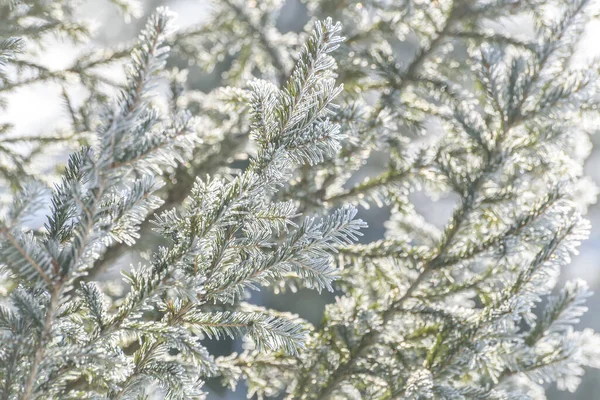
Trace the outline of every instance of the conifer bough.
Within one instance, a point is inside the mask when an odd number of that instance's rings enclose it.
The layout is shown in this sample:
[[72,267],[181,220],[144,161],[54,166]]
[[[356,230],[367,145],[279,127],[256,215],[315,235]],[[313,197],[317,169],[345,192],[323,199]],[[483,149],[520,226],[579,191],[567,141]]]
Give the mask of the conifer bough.
[[[588,133],[585,124],[597,114],[598,66],[573,63],[577,43],[599,4],[593,1],[450,0],[413,2],[305,0],[309,32],[280,32],[276,23],[282,2],[275,0],[247,4],[240,0],[218,0],[208,23],[175,33],[171,11],[157,8],[134,44],[82,55],[69,69],[52,71],[37,63],[29,47],[56,33],[80,42],[90,36],[86,24],[77,20],[74,1],[0,1],[0,94],[8,104],[15,89],[48,82],[60,85],[71,122],[68,132],[47,132],[47,136],[17,137],[9,125],[0,126],[0,183],[13,193],[0,218],[0,399],[191,399],[207,397],[207,378],[232,387],[244,379],[250,397],[285,396],[290,399],[544,399],[547,385],[554,382],[560,390],[576,391],[585,367],[600,367],[600,337],[589,329],[575,330],[591,291],[582,279],[558,286],[558,277],[591,229],[582,214],[595,199],[595,190],[583,173]],[[260,289],[279,293],[300,288],[338,292],[317,327],[295,315],[251,304],[251,293]],[[169,56],[206,68],[223,67],[222,86],[207,94],[184,89],[186,73],[171,66]],[[458,200],[450,219],[441,230],[419,213],[413,194],[418,190],[434,196],[453,194]],[[77,147],[51,185],[34,171],[45,146]],[[355,205],[390,208],[384,239],[358,242],[366,227]],[[534,33],[526,38],[484,28],[500,18],[530,19]],[[207,339],[244,338],[244,351],[215,358],[205,347]],[[129,58],[125,86],[108,80],[98,69]],[[354,178],[369,158],[386,155],[386,168],[356,184]],[[87,88],[87,105],[77,108],[69,95],[73,84]],[[138,266],[124,267],[118,257],[126,251],[140,255]],[[112,1],[129,17],[140,11],[134,1]],[[113,265],[123,269],[119,279],[101,272]],[[398,42],[414,46],[411,54],[399,54]],[[231,168],[235,159],[249,160],[242,169]],[[43,227],[30,223],[38,215],[46,215]]]

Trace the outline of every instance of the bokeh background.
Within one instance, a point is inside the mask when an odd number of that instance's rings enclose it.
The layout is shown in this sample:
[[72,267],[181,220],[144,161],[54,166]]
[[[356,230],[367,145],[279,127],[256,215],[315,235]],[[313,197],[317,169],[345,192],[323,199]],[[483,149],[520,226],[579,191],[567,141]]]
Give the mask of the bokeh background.
[[[102,0],[86,0],[80,8],[81,16],[92,20],[97,27],[93,41],[85,46],[74,46],[71,42],[49,41],[45,50],[39,54],[39,62],[52,70],[68,67],[78,55],[95,47],[109,47],[135,38],[145,21],[145,16],[160,5],[167,5],[179,15],[177,25],[182,28],[200,24],[210,18],[210,0],[142,0],[143,11],[141,17],[125,23],[114,7]],[[67,124],[68,118],[60,95],[61,87],[50,82],[44,82],[19,89],[10,95],[7,107],[0,112],[0,123],[7,122],[14,124],[16,134],[39,135]],[[592,223],[591,237],[580,247],[580,253],[569,267],[563,271],[563,280],[580,277],[588,281],[591,288],[598,292],[587,302],[590,310],[583,318],[580,325],[600,330],[600,205],[596,204],[589,208],[588,217]],[[274,296],[264,292],[254,294],[253,302],[281,310],[294,312],[314,323],[318,323],[325,304],[333,300],[335,294],[317,295],[313,292],[302,292],[281,296]],[[549,395],[550,400],[600,399],[600,371],[589,370],[577,394],[559,392],[550,386]],[[278,28],[282,31],[297,31],[303,29],[307,19],[305,9],[299,0],[287,0],[278,19]],[[431,222],[441,227],[448,219],[454,206],[455,198],[443,198],[432,204],[430,200],[423,198],[418,202],[421,206],[419,211]],[[368,210],[361,209],[361,217],[369,222],[369,227],[365,240],[370,241],[380,239],[384,232],[384,222],[389,216],[389,210],[382,208],[373,208]],[[577,56],[582,60],[600,56],[600,21],[593,21],[588,27]],[[220,73],[218,69],[209,74],[191,66],[189,75],[188,88],[208,92],[219,84]],[[584,171],[600,186],[600,134],[592,136],[594,148]],[[246,397],[244,385],[239,385],[236,391],[222,389],[216,382],[208,382],[209,399],[242,399]],[[58,151],[47,154],[48,162],[39,163],[38,173],[45,174],[52,171],[55,165],[63,161],[67,156]],[[209,343],[212,352],[218,355],[240,350],[240,343],[222,341]],[[364,175],[373,174],[384,167],[384,160],[374,157],[354,180],[360,180]],[[123,79],[123,69],[120,64],[104,72],[113,79]],[[518,21],[508,21],[505,28],[516,33],[529,28]],[[123,258],[114,269],[108,272],[116,275],[120,266],[126,267],[132,260]],[[188,67],[181,60],[173,59],[169,62],[181,67]],[[76,101],[77,92],[71,94]],[[35,112],[35,118],[31,118],[33,108]]]

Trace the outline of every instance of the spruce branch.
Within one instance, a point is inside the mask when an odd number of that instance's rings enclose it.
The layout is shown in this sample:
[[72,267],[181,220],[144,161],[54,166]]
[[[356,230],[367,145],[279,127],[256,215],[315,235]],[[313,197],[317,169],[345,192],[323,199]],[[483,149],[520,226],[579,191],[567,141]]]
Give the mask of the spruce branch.
[[[0,92],[10,107],[18,89],[34,84],[59,84],[66,128],[37,135],[18,134],[19,123],[0,125],[0,183],[11,187],[0,216],[0,399],[66,398],[205,398],[204,380],[216,378],[232,389],[244,379],[249,396],[312,399],[349,398],[541,399],[552,382],[561,390],[576,391],[586,367],[600,368],[600,336],[589,329],[577,330],[590,291],[580,279],[556,288],[561,274],[591,230],[583,215],[598,194],[583,166],[593,142],[588,138],[597,107],[598,62],[585,62],[576,48],[596,10],[592,0],[491,0],[387,1],[305,0],[294,22],[307,18],[305,30],[289,25],[291,4],[276,0],[245,3],[238,0],[217,1],[207,21],[171,33],[171,12],[159,8],[136,41],[84,52],[62,69],[49,68],[38,56],[48,35],[67,37],[70,43],[90,40],[88,25],[81,21],[73,0],[23,2],[0,0]],[[322,321],[315,326],[292,314],[252,305],[256,291],[266,289],[276,294],[333,291],[336,301],[326,306]],[[82,148],[47,176],[34,176],[51,153],[75,145]],[[242,351],[217,357],[210,353],[211,339],[242,342]],[[129,58],[124,84],[105,77],[104,70]],[[200,92],[197,66],[213,72],[215,91]],[[136,1],[110,0],[128,19],[138,12]],[[381,208],[365,212],[375,228],[362,238],[366,226],[352,205]],[[514,21],[528,33],[520,37],[498,21]],[[445,220],[448,203],[456,201],[452,214]],[[131,255],[136,266],[122,268]],[[120,91],[114,103],[107,93]]]

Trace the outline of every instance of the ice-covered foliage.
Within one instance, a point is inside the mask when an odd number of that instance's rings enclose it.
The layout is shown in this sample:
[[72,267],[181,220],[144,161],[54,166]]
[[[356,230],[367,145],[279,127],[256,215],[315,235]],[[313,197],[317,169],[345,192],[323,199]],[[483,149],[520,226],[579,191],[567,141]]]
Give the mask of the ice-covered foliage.
[[[75,1],[53,2],[0,1],[0,94],[7,102],[16,89],[45,81],[86,87],[88,104],[77,110],[63,94],[73,125],[65,135],[26,139],[40,145],[68,138],[87,145],[72,155],[53,188],[29,172],[31,158],[14,150],[23,138],[7,136],[0,143],[2,185],[16,191],[0,222],[0,265],[5,280],[0,287],[0,399],[148,398],[187,399],[205,397],[205,379],[216,378],[229,387],[244,379],[252,397],[286,396],[290,399],[540,399],[551,382],[561,390],[576,391],[585,367],[600,367],[600,337],[590,330],[576,330],[590,292],[584,280],[573,280],[558,288],[558,277],[590,230],[583,215],[597,193],[582,168],[590,149],[589,123],[598,111],[598,64],[574,57],[587,22],[599,11],[593,0],[397,0],[306,0],[301,9],[308,24],[303,31],[282,32],[278,23],[283,1],[215,0],[211,18],[203,24],[174,32],[171,13],[162,7],[152,15],[135,44],[83,54],[69,69],[49,71],[29,61],[31,44],[47,33],[66,33],[72,40],[85,40],[89,33],[74,14]],[[278,293],[303,288],[338,292],[317,327],[292,314],[252,305],[252,292],[260,288]],[[184,90],[187,74],[168,63],[169,54],[207,70],[221,68],[223,86],[208,93]],[[355,207],[386,207],[391,211],[384,239],[358,242],[366,226]],[[443,227],[420,214],[422,196],[456,198],[455,210]],[[122,271],[121,283],[96,278],[129,247],[145,261]],[[244,352],[218,357],[209,354],[204,340],[244,337]],[[104,79],[98,68],[129,58],[126,83],[118,95],[111,95],[119,85]],[[374,159],[385,159],[385,167],[363,179],[363,165]],[[130,17],[141,10],[135,2],[112,1]],[[529,28],[518,37],[503,26],[516,21]],[[150,251],[142,250],[140,242],[155,242],[157,233],[163,239]],[[46,215],[44,226],[31,226],[31,217]]]

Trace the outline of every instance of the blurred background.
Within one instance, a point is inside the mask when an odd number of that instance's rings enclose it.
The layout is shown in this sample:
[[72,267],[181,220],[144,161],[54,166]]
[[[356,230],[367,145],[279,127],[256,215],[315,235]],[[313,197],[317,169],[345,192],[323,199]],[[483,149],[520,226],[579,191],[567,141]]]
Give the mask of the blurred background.
[[[134,39],[144,24],[146,15],[159,6],[166,5],[178,14],[177,24],[180,29],[200,24],[210,17],[210,0],[142,0],[143,13],[140,17],[126,24],[113,6],[101,0],[86,0],[80,10],[81,16],[92,20],[97,28],[93,41],[84,47],[57,40],[48,42],[46,49],[39,54],[39,62],[52,70],[69,67],[78,55],[95,47],[109,47]],[[0,114],[0,123],[8,122],[15,125],[14,133],[26,135],[40,135],[67,123],[68,117],[63,103],[60,99],[61,87],[48,81],[21,88],[11,94],[7,107]],[[590,310],[583,318],[580,326],[600,330],[600,205],[595,204],[587,211],[593,227],[590,239],[581,246],[580,253],[563,273],[563,280],[580,277],[586,280],[597,293],[588,302]],[[253,302],[280,310],[290,311],[298,314],[312,322],[318,324],[325,304],[332,301],[335,294],[317,295],[313,292],[301,292],[275,296],[265,292],[253,294]],[[590,370],[585,376],[578,392],[574,394],[559,392],[549,387],[549,398],[553,400],[582,399],[600,399],[600,371]],[[287,0],[278,19],[278,27],[282,32],[302,30],[308,19],[304,7],[299,0]],[[424,197],[419,211],[431,222],[441,227],[446,223],[454,206],[454,198],[443,198],[434,204]],[[382,238],[385,229],[384,222],[389,218],[389,210],[382,208],[372,208],[368,210],[361,209],[361,217],[369,222],[369,228],[364,239],[368,242]],[[219,84],[221,71],[217,68],[209,74],[190,66],[188,88],[207,92]],[[588,28],[581,47],[579,56],[583,59],[589,59],[600,55],[600,21],[594,21]],[[600,186],[600,136],[596,135],[591,137],[595,147],[586,165],[586,173]],[[246,397],[243,385],[238,386],[235,392],[221,388],[216,382],[208,382],[209,399],[241,399]],[[222,341],[209,344],[214,355],[223,355],[240,350],[240,343]],[[38,166],[40,174],[48,173],[67,156],[59,152],[50,152],[47,156],[51,159]],[[373,158],[355,179],[360,181],[363,173],[371,175],[384,168],[385,160]],[[123,66],[118,64],[105,72],[113,79],[123,79]],[[529,27],[515,23],[506,26],[517,33]],[[169,62],[181,68],[188,68],[182,60],[173,59]],[[125,267],[136,260],[122,259],[119,263]],[[36,118],[30,118],[32,108],[36,110]],[[118,266],[107,273],[118,274]],[[72,96],[76,102],[78,96],[75,91]],[[80,100],[85,97],[81,93]]]

